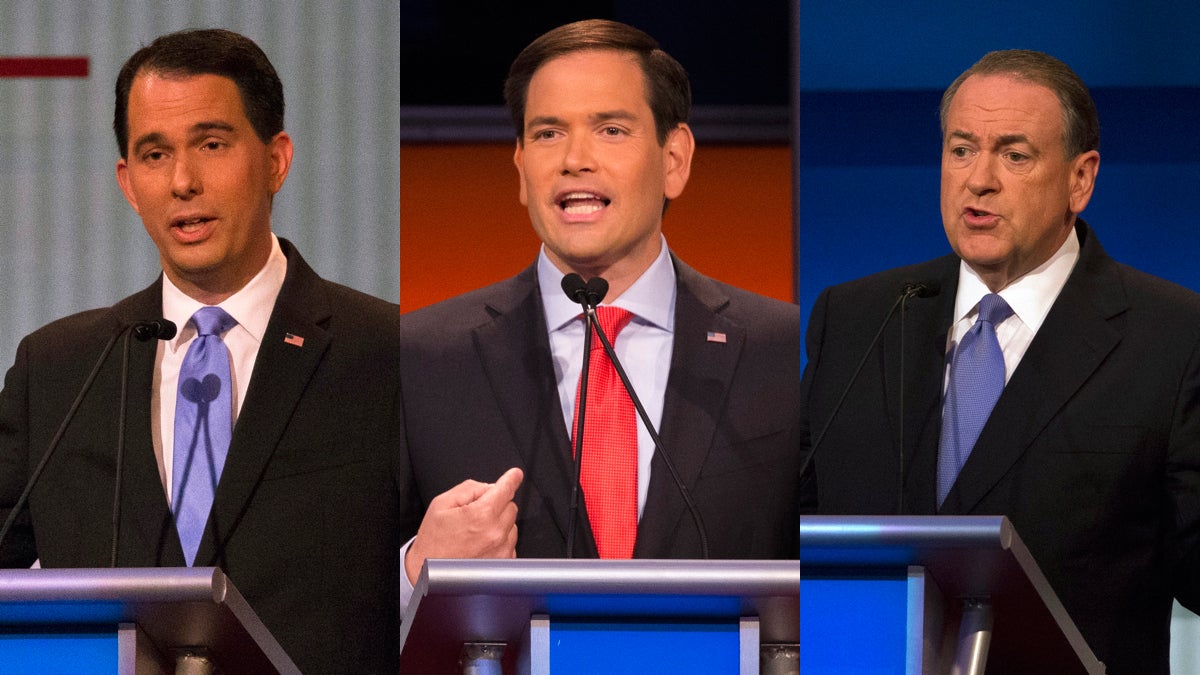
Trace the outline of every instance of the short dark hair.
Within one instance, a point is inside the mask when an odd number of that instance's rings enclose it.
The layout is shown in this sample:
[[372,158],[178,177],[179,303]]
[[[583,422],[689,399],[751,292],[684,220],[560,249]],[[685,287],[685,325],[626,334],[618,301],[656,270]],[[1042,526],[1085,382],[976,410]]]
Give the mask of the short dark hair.
[[641,30],[615,21],[595,19],[576,22],[553,29],[534,40],[514,59],[505,83],[504,92],[518,140],[522,142],[524,131],[524,118],[529,85],[536,71],[549,60],[572,53],[590,50],[612,50],[631,53],[636,56],[645,78],[647,100],[654,116],[657,138],[660,145],[664,144],[670,131],[688,121],[691,104],[691,89],[687,74],[681,64],[660,48],[656,40]]
[[1056,95],[1062,109],[1064,125],[1064,146],[1067,158],[1099,148],[1099,120],[1096,107],[1086,86],[1078,75],[1063,62],[1045,53],[1028,50],[1003,50],[988,53],[955,80],[946,90],[941,100],[940,117],[943,137],[946,131],[946,117],[953,98],[964,81],[972,75],[1009,75],[1017,79],[1048,88]]
[[150,72],[166,75],[185,76],[212,74],[230,78],[237,86],[245,113],[258,137],[266,144],[283,129],[284,99],[282,83],[265,53],[248,37],[221,28],[181,31],[161,36],[140,49],[125,62],[116,81],[113,126],[121,158],[127,158],[129,141],[128,110],[130,91],[134,80],[139,73]]

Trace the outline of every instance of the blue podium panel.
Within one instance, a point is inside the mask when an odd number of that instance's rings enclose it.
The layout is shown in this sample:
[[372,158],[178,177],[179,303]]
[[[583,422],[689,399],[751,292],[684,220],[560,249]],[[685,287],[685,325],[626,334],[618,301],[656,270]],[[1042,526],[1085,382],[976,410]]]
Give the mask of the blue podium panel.
[[886,576],[865,578],[808,578],[802,576],[800,584],[800,664],[802,673],[880,675],[907,672],[908,618],[909,580],[903,576]]
[[98,632],[81,629],[77,631],[64,631],[59,628],[52,632],[9,633],[0,636],[0,670],[7,675],[64,675],[84,672],[98,674],[118,673],[118,639],[114,626],[114,631]]
[[796,645],[799,640],[800,561],[590,560],[526,559],[501,560],[427,560],[401,628],[401,672],[456,672],[466,645],[504,646],[501,665],[506,673],[757,673],[762,645]]
[[619,674],[683,672],[701,674],[722,674],[739,672],[739,626],[737,622],[719,622],[652,623],[644,621],[555,620],[550,621],[550,672]]

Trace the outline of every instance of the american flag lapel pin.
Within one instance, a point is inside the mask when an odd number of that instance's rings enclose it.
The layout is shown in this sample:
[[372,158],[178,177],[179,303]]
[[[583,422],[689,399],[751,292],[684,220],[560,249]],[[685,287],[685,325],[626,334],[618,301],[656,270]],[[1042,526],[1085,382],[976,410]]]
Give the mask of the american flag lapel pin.
[[725,332],[707,331],[706,337],[706,341],[710,342],[723,344],[727,342],[727,337]]
[[284,339],[284,343],[298,347],[303,347],[304,342],[304,338],[300,336],[290,333],[286,333]]

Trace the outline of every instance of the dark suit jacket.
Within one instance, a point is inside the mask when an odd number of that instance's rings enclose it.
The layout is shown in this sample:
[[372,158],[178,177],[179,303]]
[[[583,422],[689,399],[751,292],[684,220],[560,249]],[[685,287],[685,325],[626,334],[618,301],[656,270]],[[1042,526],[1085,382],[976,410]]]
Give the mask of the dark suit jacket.
[[815,305],[807,339],[809,359],[804,378],[805,423],[814,436],[827,422],[853,370],[905,281],[938,280],[940,296],[909,301],[904,324],[904,375],[900,376],[900,320],[893,318],[814,456],[816,491],[806,475],[805,500],[826,514],[891,514],[897,512],[901,453],[904,458],[904,512],[918,514],[1008,515],[1094,652],[1116,673],[1167,673],[1172,597],[1196,611],[1200,603],[1200,295],[1112,261],[1083,222],[1076,227],[1082,243],[1081,258],[1009,382],[940,512],[936,506],[936,468],[946,343],[957,287],[959,259],[953,255],[826,289]]
[[[527,475],[517,495],[519,557],[564,557],[572,470],[572,455],[555,379],[535,265],[511,279],[402,317],[402,380],[406,443],[422,504],[467,478],[492,482],[508,467],[521,466]],[[703,518],[712,558],[797,558],[799,441],[798,431],[799,347],[798,307],[719,284],[675,260],[678,282],[674,346],[660,434]],[[648,494],[633,555],[644,558],[699,558],[701,553],[697,531],[661,457],[654,457]],[[581,501],[575,557],[595,557],[597,552]],[[706,331],[726,333],[726,343],[706,341]]]
[[[398,661],[398,545],[413,534],[418,513],[406,509],[407,471],[399,462],[397,307],[319,278],[288,242],[280,240],[288,261],[287,275],[266,330],[233,437],[210,521],[197,555],[196,566],[220,565],[303,672],[394,672]],[[39,557],[44,567],[108,567],[121,363],[119,344],[102,368],[35,489],[17,532],[1,551],[4,566],[27,566]],[[111,307],[85,312],[52,323],[23,339],[0,398],[0,515],[7,516],[36,462],[40,459],[107,339],[124,323],[161,316],[161,281]],[[153,452],[149,412],[156,344],[131,342],[119,547],[119,566],[182,566],[184,562]],[[301,348],[283,341],[288,332],[305,339]]]

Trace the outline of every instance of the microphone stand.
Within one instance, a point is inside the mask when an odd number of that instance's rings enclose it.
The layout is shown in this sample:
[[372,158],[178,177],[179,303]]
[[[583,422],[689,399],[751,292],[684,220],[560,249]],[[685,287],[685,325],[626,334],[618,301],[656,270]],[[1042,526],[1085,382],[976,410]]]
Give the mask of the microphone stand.
[[585,310],[584,314],[585,322],[584,353],[580,382],[578,408],[574,448],[574,473],[572,485],[567,536],[567,547],[566,556],[569,560],[574,557],[574,543],[578,514],[582,461],[584,426],[589,377],[590,356],[593,326],[598,327],[594,314],[594,309],[588,307],[585,300]]

